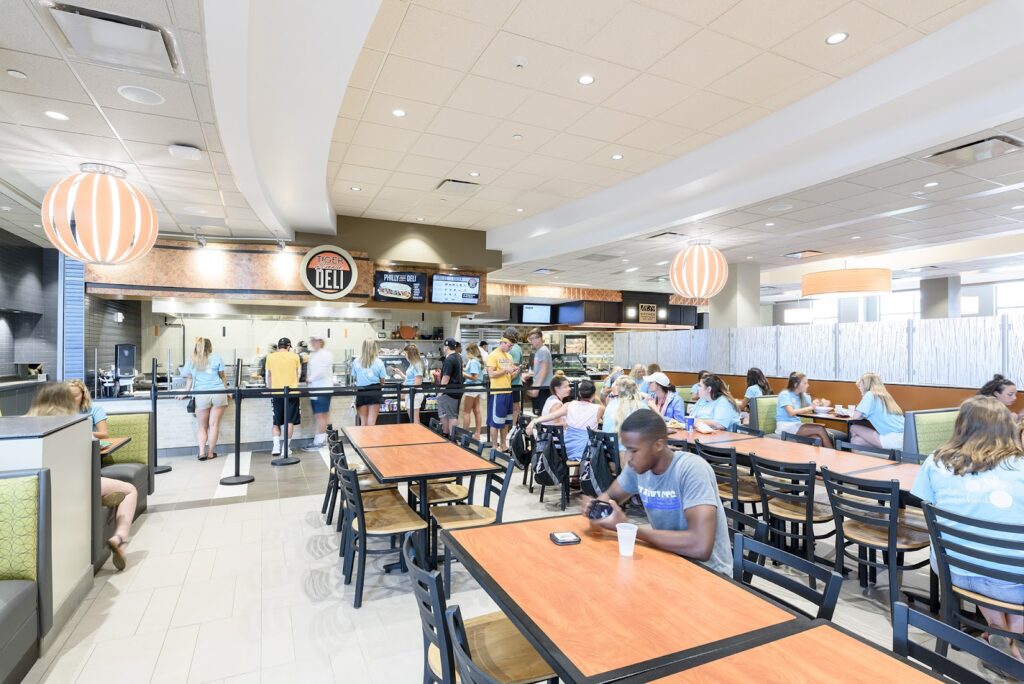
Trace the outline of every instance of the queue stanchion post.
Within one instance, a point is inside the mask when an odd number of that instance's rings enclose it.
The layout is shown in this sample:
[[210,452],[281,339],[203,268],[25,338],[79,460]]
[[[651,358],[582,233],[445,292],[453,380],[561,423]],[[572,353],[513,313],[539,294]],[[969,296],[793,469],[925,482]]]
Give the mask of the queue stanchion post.
[[241,414],[241,408],[242,398],[240,385],[241,369],[241,360],[236,360],[236,366],[234,396],[235,407],[234,430],[234,475],[225,477],[220,480],[221,485],[230,486],[247,484],[256,480],[252,474],[240,474]]
[[[172,466],[167,464],[161,464],[157,463],[157,388],[157,359],[154,357],[151,364],[151,412],[153,417],[151,430],[153,449],[152,461],[154,474],[163,474],[172,470]],[[170,369],[166,370],[170,379]]]
[[[282,455],[275,459],[271,460],[271,465],[278,466],[286,466],[296,464],[300,462],[299,458],[291,455],[289,441],[289,434],[292,428],[290,421],[289,406],[289,401],[290,387],[286,386],[283,389],[282,407],[283,419],[281,428],[283,433],[282,438]],[[293,400],[298,401],[297,397]]]

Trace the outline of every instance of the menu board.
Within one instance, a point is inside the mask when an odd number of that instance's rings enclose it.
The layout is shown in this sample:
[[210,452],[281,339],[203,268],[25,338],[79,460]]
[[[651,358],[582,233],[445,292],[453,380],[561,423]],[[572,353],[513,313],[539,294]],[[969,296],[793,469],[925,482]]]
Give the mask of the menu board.
[[426,291],[426,274],[421,272],[391,272],[377,271],[375,273],[373,298],[378,301],[395,301],[424,302]]
[[431,302],[441,304],[453,304],[478,305],[480,297],[480,276],[469,276],[442,274],[436,274],[432,276],[431,289]]

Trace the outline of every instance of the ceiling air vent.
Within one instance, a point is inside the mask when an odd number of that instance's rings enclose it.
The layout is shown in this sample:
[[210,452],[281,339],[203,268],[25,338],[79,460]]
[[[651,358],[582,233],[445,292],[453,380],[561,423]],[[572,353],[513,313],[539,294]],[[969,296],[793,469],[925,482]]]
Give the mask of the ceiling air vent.
[[1023,147],[1021,141],[1009,136],[999,135],[955,147],[926,156],[926,160],[952,168],[962,167],[995,158],[1018,151]]
[[609,261],[618,258],[618,257],[614,255],[596,254],[590,254],[582,256],[577,259],[581,261],[597,262],[597,263]]
[[660,241],[681,239],[688,237],[684,234],[670,231],[666,231],[644,238],[648,240],[662,240]]
[[787,258],[800,259],[804,259],[813,257],[818,256],[824,253],[816,250],[803,250],[801,251],[793,252],[782,255]]
[[146,22],[62,3],[52,3],[47,9],[67,42],[69,50],[81,58],[128,68],[148,70],[168,74],[182,74],[181,62],[175,51],[173,37],[161,27]]
[[548,268],[540,268],[531,272],[535,275],[550,275],[561,272],[560,270]]
[[474,195],[481,186],[477,183],[452,179],[444,179],[436,188],[439,192],[450,195],[465,197]]

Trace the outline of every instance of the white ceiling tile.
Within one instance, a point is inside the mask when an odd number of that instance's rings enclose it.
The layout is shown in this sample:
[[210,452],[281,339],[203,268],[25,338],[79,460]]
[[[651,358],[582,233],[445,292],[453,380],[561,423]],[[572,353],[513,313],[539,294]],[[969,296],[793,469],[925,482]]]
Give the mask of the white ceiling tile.
[[930,32],[935,31],[988,3],[990,0],[964,0],[956,5],[929,18],[919,22],[916,27],[926,32]]
[[517,0],[488,0],[484,3],[477,0],[411,0],[416,4],[469,20],[500,28],[517,4]]
[[521,191],[516,189],[492,185],[488,185],[481,188],[475,196],[484,199],[495,200],[505,202],[511,202],[521,195]]
[[536,154],[528,157],[515,166],[514,170],[524,173],[538,175],[547,178],[553,176],[557,176],[573,167],[573,163],[567,160]]
[[845,0],[816,0],[809,4],[803,0],[773,0],[769,3],[762,0],[742,0],[709,25],[713,29],[737,39],[762,48],[768,48],[775,45],[844,4]]
[[351,141],[358,124],[358,119],[353,119],[338,117],[334,131],[332,135],[332,141],[346,143]]
[[583,53],[640,70],[646,70],[697,31],[698,26],[661,12],[635,3],[628,3],[596,34],[579,50]]
[[814,72],[811,68],[789,59],[770,53],[762,53],[756,57],[710,85],[709,89],[718,94],[751,103],[757,103],[785,88],[792,86],[810,77]]
[[573,50],[577,49],[608,22],[625,3],[624,0],[561,0],[557,3],[546,0],[521,0],[516,9],[504,24],[505,30]]
[[383,185],[391,175],[391,171],[387,170],[344,163],[341,165],[335,178],[335,184],[350,182],[350,184]]
[[[455,165],[447,175],[450,178],[476,184],[481,188],[498,178],[505,172],[504,168],[486,166],[476,162],[471,162],[467,160],[463,160]],[[477,176],[471,176],[469,172],[474,172],[480,174]]]
[[[374,92],[368,99],[362,116],[362,120],[402,129],[422,131],[439,110],[437,106],[385,94]],[[401,110],[405,112],[405,116],[397,117],[392,112],[396,110]]]
[[707,91],[698,91],[681,103],[662,114],[659,119],[679,126],[701,131],[745,109],[746,105],[742,102]]
[[148,166],[164,167],[203,172],[208,172],[212,170],[211,154],[204,152],[198,162],[171,156],[166,145],[160,145],[141,142],[125,141],[125,145],[137,163]]
[[650,152],[647,157],[639,158],[631,158],[627,167],[627,170],[633,173],[643,173],[670,161],[674,158],[669,155]]
[[530,90],[515,85],[473,75],[469,75],[460,83],[447,102],[448,107],[499,118],[507,118],[530,94]]
[[782,89],[758,104],[772,110],[780,109],[809,95],[835,82],[837,77],[822,73],[816,73],[809,77],[791,86]]
[[[190,88],[196,111],[201,122],[206,123],[215,123],[215,117],[208,87],[203,85],[192,84]],[[145,109],[146,105],[139,105]]]
[[708,128],[707,131],[712,134],[723,137],[752,123],[771,113],[769,110],[759,107],[753,106],[739,112]]
[[445,107],[440,110],[427,128],[427,132],[445,136],[467,140],[481,141],[489,135],[499,124],[500,120],[496,118]]
[[561,132],[550,141],[538,149],[538,153],[573,161],[582,161],[606,145],[600,140]]
[[998,179],[1003,176],[1024,171],[1024,152],[1019,151],[960,168],[959,172],[981,179]]
[[453,167],[453,162],[446,160],[419,156],[409,154],[400,163],[397,170],[406,173],[434,176],[439,180],[443,179]]
[[674,157],[679,157],[690,152],[706,145],[717,139],[718,137],[706,132],[698,132],[678,142],[668,146],[665,150],[668,154]]
[[208,84],[208,77],[205,50],[202,34],[198,32],[188,31],[179,31],[177,36],[185,65],[186,75],[190,81],[202,84]]
[[405,15],[408,4],[403,0],[382,0],[374,21],[365,40],[364,47],[380,51],[388,51]]
[[944,189],[939,188],[924,197],[929,200],[936,201],[948,201],[959,202],[963,198],[978,193],[986,192],[1000,188],[1000,184],[992,181],[979,181],[981,180],[953,188]]
[[704,88],[755,57],[760,53],[759,49],[724,35],[705,29],[695,35],[651,68],[652,73],[695,87]]
[[[15,79],[0,72],[0,90],[87,104],[91,103],[88,95],[75,77],[74,73],[63,60],[9,50],[0,50],[0,65],[4,72],[8,69],[20,71],[29,78],[23,79]],[[3,7],[12,0],[0,0]],[[0,45],[4,39],[0,34]],[[5,34],[8,27],[5,22]]]
[[141,166],[140,170],[148,180],[156,186],[162,186],[177,185],[183,187],[201,189],[217,190],[218,186],[214,174],[210,173],[168,168]]
[[34,129],[24,128],[33,138],[47,150],[53,153],[76,158],[82,163],[100,161],[108,161],[118,163],[126,163],[130,160],[121,143],[115,139],[81,134],[65,131]]
[[376,168],[393,170],[399,164],[405,153],[400,151],[369,147],[353,144],[347,146],[347,150],[344,156],[344,161],[351,164]]
[[410,149],[411,153],[419,155],[454,161],[458,161],[464,158],[475,146],[474,142],[430,134],[423,134]]
[[593,109],[567,128],[568,132],[610,142],[616,140],[629,132],[635,130],[646,120],[641,117],[610,109],[599,107]]
[[[348,81],[348,86],[367,90],[373,89],[383,62],[385,53],[380,51],[365,48],[361,51]],[[411,97],[410,95],[403,93],[396,93],[392,90],[382,89],[379,83],[377,89],[386,92]]]
[[173,19],[174,25],[190,31],[201,32],[203,29],[202,17],[200,9],[200,0],[170,0],[170,9],[173,14]]
[[379,199],[398,200],[407,202],[411,205],[424,198],[427,192],[388,186],[381,189],[376,197]]
[[943,170],[945,168],[935,164],[914,160],[901,160],[899,163],[876,170],[870,170],[866,172],[854,175],[848,179],[856,183],[878,188],[890,186],[934,174]]
[[604,187],[621,182],[634,175],[624,170],[618,170],[601,166],[591,163],[580,163],[574,165],[571,169],[559,174],[566,178]]
[[[207,146],[210,151],[217,152],[223,152],[220,136],[216,126],[212,124],[203,124],[202,126]],[[107,112],[108,118],[110,118],[110,112]],[[115,124],[115,130],[116,128],[117,124]]]
[[924,21],[960,3],[962,0],[902,0],[898,2],[890,2],[886,0],[860,0],[864,3],[904,24],[913,25]]
[[[816,69],[825,70],[838,63],[862,53],[894,36],[904,28],[903,24],[860,2],[853,1],[811,24],[773,48],[773,52]],[[839,32],[846,32],[850,37],[836,45],[828,45],[824,38]]]
[[491,213],[497,211],[506,205],[506,203],[498,201],[479,198],[480,197],[473,197],[468,199],[461,205],[460,209],[463,209]]
[[501,30],[489,45],[473,67],[472,74],[529,88],[537,88],[554,71],[560,68],[571,56],[571,52],[542,42],[507,32]]
[[512,120],[537,126],[561,130],[566,128],[585,114],[591,109],[591,105],[540,92],[535,92],[510,116]]
[[[908,195],[914,193],[921,193],[925,199],[929,199],[932,193],[939,192],[968,185],[976,182],[976,178],[961,173],[950,171],[944,172],[938,171],[934,174],[900,184],[887,187],[887,191],[899,194]],[[938,184],[930,188],[925,186],[932,183]]]
[[649,118],[654,117],[674,106],[693,93],[693,88],[673,81],[648,74],[642,74],[601,104],[606,107]]
[[840,180],[817,186],[790,196],[794,199],[812,203],[828,203],[869,192],[872,188]]
[[389,126],[385,126],[368,122],[362,122],[357,127],[355,133],[352,137],[352,144],[368,147],[375,147],[383,149],[405,152],[412,146],[420,134],[415,131],[405,130]]
[[548,178],[548,174],[543,175],[532,173],[526,173],[519,171],[511,171],[504,174],[494,181],[493,185],[500,187],[504,187],[521,190],[530,190],[538,186]]
[[[556,131],[512,121],[504,121],[485,138],[484,142],[489,145],[527,152],[534,152],[556,135]],[[521,136],[517,139],[513,136]]]
[[[197,108],[188,84],[177,79],[159,78],[90,64],[76,63],[75,68],[85,85],[96,99],[100,106],[195,120],[198,116]],[[145,105],[132,102],[120,96],[116,89],[123,85],[133,85],[145,87],[160,93],[165,99],[164,103],[157,105]]]
[[882,41],[842,61],[835,64],[828,68],[829,73],[839,77],[845,77],[922,38],[925,35],[916,29],[902,28],[897,33]]
[[[67,131],[107,137],[113,137],[113,132],[96,107],[90,105],[46,99],[44,98],[0,91],[0,108],[16,123],[32,127]],[[43,113],[49,110],[53,110],[69,116],[68,121],[60,121],[49,118]]]
[[529,154],[524,151],[482,144],[466,155],[463,161],[467,164],[506,170],[516,164]]
[[[590,56],[575,53],[558,68],[550,72],[540,86],[540,90],[552,94],[594,104],[602,102],[631,82],[639,75],[638,71]],[[585,74],[593,76],[595,80],[589,85],[578,84],[578,78]]]
[[3,18],[3,31],[0,31],[0,48],[39,55],[57,57],[61,56],[53,44],[28,5],[20,0],[0,0],[0,14]]
[[386,60],[375,85],[375,91],[438,105],[445,102],[463,76],[462,72],[390,54]]
[[349,145],[342,143],[331,142],[328,158],[331,162],[340,162],[344,160],[348,150]]
[[248,205],[242,193],[228,190],[222,190],[221,193],[223,197],[223,202],[226,207],[246,207]]
[[618,142],[629,146],[651,151],[663,151],[692,134],[695,131],[656,120],[649,120],[638,128],[620,138]]
[[[203,128],[198,122],[181,119],[121,110],[109,109],[105,112],[118,136],[125,140],[158,144],[179,144],[192,145],[206,151],[207,138],[204,134]],[[216,135],[216,128],[210,125],[209,132]],[[213,141],[219,149],[219,137]]]
[[437,177],[401,172],[397,172],[390,177],[389,186],[401,189],[406,189],[424,192],[433,191],[437,186],[440,181]]
[[370,92],[366,90],[348,87],[345,92],[339,113],[339,117],[355,119],[358,120],[362,118],[364,109],[369,98]]
[[391,52],[408,58],[463,71],[468,71],[496,32],[494,28],[441,13],[416,5],[410,5],[391,47]]
[[706,25],[723,14],[738,2],[738,0],[687,0],[683,2],[676,0],[636,0],[642,4],[701,26]]

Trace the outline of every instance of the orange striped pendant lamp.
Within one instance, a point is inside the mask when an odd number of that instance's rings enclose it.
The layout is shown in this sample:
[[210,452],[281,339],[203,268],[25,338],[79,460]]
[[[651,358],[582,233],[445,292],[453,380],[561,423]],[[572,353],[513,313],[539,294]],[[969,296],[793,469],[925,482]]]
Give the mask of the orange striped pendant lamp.
[[142,257],[152,249],[158,235],[158,218],[156,212],[143,194],[124,179],[124,170],[99,164],[82,164],[80,173],[70,175],[57,182],[46,194],[41,209],[42,225],[47,237],[54,246],[67,257],[87,263],[102,264],[123,264]]
[[723,254],[706,240],[697,239],[689,242],[688,246],[676,255],[670,265],[669,277],[672,288],[679,296],[701,299],[707,299],[719,293],[725,286],[729,271],[727,262]]

